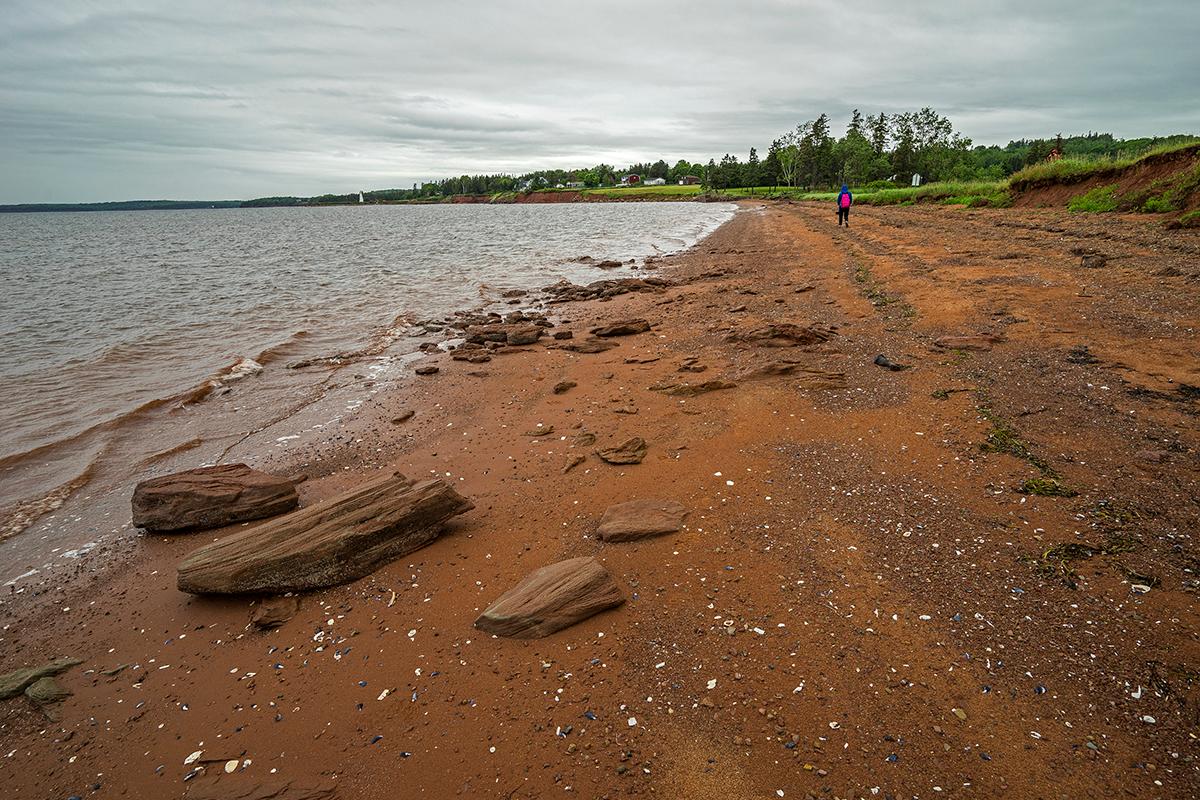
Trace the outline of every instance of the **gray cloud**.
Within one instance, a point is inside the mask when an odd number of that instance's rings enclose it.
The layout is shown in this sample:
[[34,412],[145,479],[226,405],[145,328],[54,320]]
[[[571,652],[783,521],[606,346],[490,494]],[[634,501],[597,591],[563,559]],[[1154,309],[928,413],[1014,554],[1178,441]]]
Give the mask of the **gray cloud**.
[[446,175],[684,157],[699,159],[766,147],[774,136],[825,110],[841,125],[855,106],[869,112],[935,106],[979,143],[1097,129],[1130,136],[1199,131],[1200,7],[1192,0],[1084,0],[920,2],[795,0],[630,2],[361,2],[341,8],[308,0],[255,4],[232,2],[105,2],[8,0],[0,34],[0,202],[42,202],[154,197],[219,198],[383,188]]

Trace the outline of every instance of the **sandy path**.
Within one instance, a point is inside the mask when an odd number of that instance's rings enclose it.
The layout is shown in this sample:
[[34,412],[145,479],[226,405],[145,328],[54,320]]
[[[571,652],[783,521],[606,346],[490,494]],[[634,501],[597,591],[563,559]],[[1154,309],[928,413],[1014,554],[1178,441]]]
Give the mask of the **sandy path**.
[[[117,572],[40,597],[4,604],[4,669],[74,653],[86,661],[62,681],[76,692],[52,724],[20,700],[5,701],[0,719],[0,782],[26,797],[94,796],[305,797],[303,786],[332,786],[338,797],[560,796],[783,797],[1190,797],[1200,791],[1195,745],[1200,649],[1196,641],[1197,399],[1179,384],[1198,385],[1193,233],[1164,235],[1142,219],[1081,219],[1051,212],[857,209],[850,232],[838,231],[826,206],[785,205],[746,211],[664,272],[687,280],[666,292],[556,307],[578,334],[592,321],[644,315],[656,328],[597,356],[534,347],[476,366],[441,358],[442,373],[384,399],[337,443],[277,466],[309,470],[302,501],[329,494],[374,467],[449,476],[478,506],[438,542],[358,583],[306,597],[299,616],[271,634],[246,631],[250,601],[194,600],[174,590],[174,563],[213,534],[151,539]],[[617,576],[630,602],[542,641],[514,642],[479,635],[470,624],[481,609],[531,569],[564,557],[594,554]],[[671,497],[691,509],[685,532],[639,543],[601,545],[590,536],[605,506],[632,497]],[[579,430],[595,432],[601,445],[639,434],[651,444],[644,464],[614,468],[595,459],[561,475]],[[837,326],[828,344],[767,349],[726,341],[728,334],[773,321]],[[1028,460],[979,448],[1001,424],[1078,496],[1029,497],[1013,490],[1041,471]],[[647,389],[655,382],[723,378],[739,385],[684,400]],[[984,332],[1006,338],[989,351],[939,350],[936,337]],[[1041,556],[1060,543],[1103,545],[1108,552],[1064,565]],[[752,378],[754,368],[786,359],[821,373]],[[1102,270],[1079,267],[1078,245],[1114,256]],[[204,772],[184,783],[186,755],[203,749]],[[871,363],[879,352],[914,368],[893,373]],[[250,759],[231,776],[209,760]],[[688,356],[709,368],[699,375],[676,372]],[[400,427],[385,422],[407,406],[418,415]],[[1158,578],[1149,594],[1132,594],[1131,581]],[[539,422],[556,426],[552,437],[523,436]],[[550,387],[566,378],[579,386],[559,396]],[[1084,344],[1096,363],[1067,357]],[[111,678],[97,672],[121,664],[133,665]]]

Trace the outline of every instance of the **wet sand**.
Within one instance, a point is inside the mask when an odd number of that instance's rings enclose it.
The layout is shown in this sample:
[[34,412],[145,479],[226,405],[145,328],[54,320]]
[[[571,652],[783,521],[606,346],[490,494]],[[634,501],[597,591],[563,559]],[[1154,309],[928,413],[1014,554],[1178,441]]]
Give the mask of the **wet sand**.
[[[255,465],[284,475],[303,470],[302,505],[330,496],[380,469],[444,477],[476,504],[439,541],[353,584],[304,596],[298,615],[270,633],[248,627],[254,599],[198,599],[175,590],[175,563],[223,531],[147,537],[82,566],[61,588],[9,595],[0,609],[0,673],[67,655],[84,660],[59,681],[75,693],[48,717],[21,697],[0,703],[0,782],[11,797],[703,797],[1194,797],[1200,792],[1196,729],[1200,717],[1197,522],[1200,512],[1198,233],[1163,231],[1155,219],[1023,210],[856,208],[850,231],[839,230],[827,205],[753,205],[691,251],[662,261],[655,274],[678,284],[664,291],[549,307],[578,338],[597,323],[642,316],[655,326],[602,354],[577,354],[536,344],[476,365],[431,355],[441,372],[374,398],[334,439],[266,456]],[[533,568],[576,555],[595,555],[616,577],[629,602],[540,641],[499,640],[471,628],[476,615]],[[690,510],[684,531],[635,543],[601,544],[592,534],[607,505],[643,496],[678,500]],[[763,348],[730,335],[777,322],[823,325],[837,332],[826,344]],[[604,446],[637,434],[650,444],[643,464],[612,467],[572,441],[583,430]],[[648,389],[654,384],[720,379],[737,385],[684,399]],[[1022,482],[1052,474],[1076,496],[1021,494]],[[994,334],[991,350],[935,346],[938,337]],[[1103,268],[1083,268],[1080,247],[1109,256]],[[879,353],[910,369],[892,372],[873,363]],[[762,366],[794,363],[792,374],[761,375]],[[553,437],[523,435],[540,423],[555,426]],[[576,453],[588,459],[565,475],[561,468]],[[679,372],[690,357],[706,371]]]

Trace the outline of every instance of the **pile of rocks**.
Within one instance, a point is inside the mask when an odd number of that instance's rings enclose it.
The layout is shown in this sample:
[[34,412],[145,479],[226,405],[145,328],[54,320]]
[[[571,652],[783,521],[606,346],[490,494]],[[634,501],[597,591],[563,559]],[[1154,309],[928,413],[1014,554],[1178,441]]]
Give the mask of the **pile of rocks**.
[[671,281],[654,277],[646,278],[623,278],[597,281],[581,286],[564,280],[550,286],[544,287],[542,291],[549,296],[548,302],[555,303],[582,301],[613,297],[632,292],[661,292],[675,284]]

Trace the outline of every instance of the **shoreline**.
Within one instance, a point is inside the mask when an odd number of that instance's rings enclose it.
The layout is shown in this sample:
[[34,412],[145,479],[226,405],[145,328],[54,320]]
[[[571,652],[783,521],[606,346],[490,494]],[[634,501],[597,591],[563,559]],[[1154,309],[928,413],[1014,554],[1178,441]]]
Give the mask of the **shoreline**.
[[[240,440],[221,435],[227,431],[245,431],[247,436],[258,436],[268,429],[287,428],[289,414],[278,416],[270,407],[291,408],[294,416],[320,403],[330,408],[329,394],[345,395],[355,383],[362,384],[358,399],[347,398],[348,409],[411,371],[406,365],[424,348],[443,341],[443,331],[453,332],[457,315],[520,308],[522,301],[502,297],[503,289],[518,288],[535,293],[538,286],[563,276],[577,280],[591,273],[592,279],[638,273],[662,255],[663,237],[646,233],[641,249],[629,247],[631,242],[612,242],[612,253],[600,248],[596,257],[550,258],[542,268],[531,267],[502,286],[493,285],[498,276],[481,272],[476,283],[452,294],[472,296],[410,310],[401,302],[387,319],[369,319],[362,326],[325,319],[326,326],[310,327],[304,319],[280,327],[277,341],[248,349],[229,342],[232,360],[189,385],[160,386],[159,394],[142,394],[133,407],[90,420],[79,430],[54,440],[24,439],[21,450],[0,457],[7,484],[0,498],[0,543],[23,534],[49,512],[56,511],[90,481],[97,484],[91,491],[113,490],[132,475],[142,478],[186,468],[188,458],[207,463],[221,461]],[[694,236],[706,237],[721,220],[707,217],[679,230],[678,243],[685,244]],[[309,432],[283,430],[289,440]],[[13,576],[0,568],[0,586]],[[607,260],[620,252],[622,264]],[[71,549],[86,543],[67,541]],[[238,413],[229,413],[223,408],[232,405]],[[24,434],[43,433],[32,428]],[[603,263],[601,270],[589,265]]]
[[[1198,690],[1179,672],[1196,652],[1197,610],[1176,545],[1193,550],[1199,440],[1182,387],[1200,385],[1200,367],[1187,361],[1196,311],[1181,294],[1193,278],[1153,273],[1185,264],[1191,250],[1156,252],[1149,224],[1098,222],[1051,212],[860,209],[851,232],[838,231],[823,206],[753,204],[688,251],[659,261],[671,287],[549,307],[580,338],[593,325],[638,316],[654,326],[604,353],[576,354],[538,344],[496,354],[480,365],[429,354],[441,371],[371,398],[336,440],[262,454],[255,467],[282,474],[305,472],[300,504],[307,507],[383,470],[442,475],[477,506],[437,541],[354,583],[304,596],[298,616],[269,634],[247,630],[252,600],[191,598],[174,589],[174,567],[184,554],[226,532],[128,537],[116,563],[33,598],[3,598],[3,672],[66,654],[86,662],[60,678],[74,693],[51,725],[21,698],[4,701],[2,723],[13,754],[0,761],[0,778],[23,796],[86,794],[92,782],[137,796],[211,796],[290,783],[283,799],[316,785],[340,797],[374,796],[401,779],[414,795],[541,797],[562,795],[756,796],[863,793],[878,785],[898,796],[969,784],[976,797],[1033,796],[1057,788],[1097,796],[1126,789],[1185,797],[1200,781],[1188,738]],[[628,603],[540,641],[497,640],[471,628],[475,615],[531,569],[574,555],[596,555],[616,576]],[[690,510],[683,532],[630,544],[598,544],[594,524],[608,504],[645,496],[675,498]],[[1012,488],[1036,473],[1026,459],[979,449],[1002,419],[1081,493],[1075,498],[1021,495]],[[1019,559],[1063,542],[1102,541],[1119,534],[1137,547],[1076,564],[1076,590]],[[763,348],[742,335],[773,322],[819,324],[834,333],[827,342]],[[587,430],[603,445],[637,434],[650,442],[645,463],[608,466],[572,439]],[[1081,238],[1121,251],[1119,269],[1081,269],[1066,251]],[[1180,699],[1140,694],[1147,658],[1158,662]],[[214,765],[184,783],[187,755],[242,763],[230,776]],[[650,387],[720,380],[737,385],[686,397]],[[1149,594],[1132,594],[1118,564],[1158,579]],[[1140,512],[1095,517],[1097,503],[1136,503]],[[913,369],[891,373],[870,362],[880,351]],[[1138,456],[1151,432],[1160,443],[1153,458]],[[965,340],[939,348],[939,335],[998,338]],[[555,436],[526,437],[539,423],[555,426]],[[1093,361],[1062,358],[1079,344]]]

